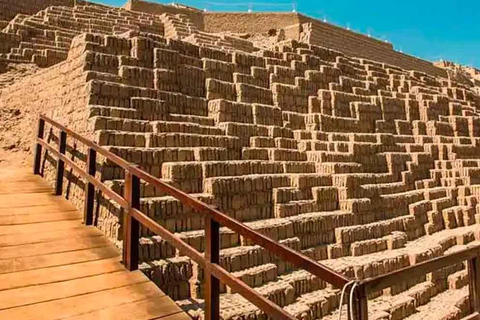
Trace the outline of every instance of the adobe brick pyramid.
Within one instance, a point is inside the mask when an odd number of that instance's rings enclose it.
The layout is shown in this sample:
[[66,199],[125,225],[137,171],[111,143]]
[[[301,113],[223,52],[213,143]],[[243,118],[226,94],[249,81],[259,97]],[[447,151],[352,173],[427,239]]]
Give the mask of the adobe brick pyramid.
[[[36,118],[42,112],[158,177],[274,239],[349,276],[361,279],[379,275],[476,244],[480,241],[480,90],[480,71],[447,63],[435,64],[395,51],[392,45],[294,13],[211,13],[179,5],[168,6],[132,0],[121,9],[85,2],[67,3],[35,1],[35,5],[14,6],[10,1],[0,1],[0,8],[10,20],[0,33],[0,111],[14,110],[13,116],[1,120],[18,140],[11,148],[0,138],[2,148],[28,156]],[[340,290],[281,260],[228,229],[221,228],[221,266],[300,319],[337,319]],[[460,319],[468,310],[467,272],[463,262],[369,295],[370,319]],[[141,268],[165,291],[194,317],[203,317],[202,269],[159,237],[141,229]],[[152,187],[142,186],[142,210],[199,251],[204,251],[203,217]],[[229,288],[222,288],[221,302],[223,319],[266,319],[266,315]],[[96,225],[120,246],[122,210],[99,195],[96,207]],[[103,160],[100,176],[116,192],[123,193],[124,179],[122,170]],[[70,199],[81,209],[84,183],[70,173],[64,186]],[[69,140],[69,157],[85,166],[85,149]],[[45,174],[49,176],[56,162],[47,157]],[[46,130],[51,141],[58,140],[58,132]]]

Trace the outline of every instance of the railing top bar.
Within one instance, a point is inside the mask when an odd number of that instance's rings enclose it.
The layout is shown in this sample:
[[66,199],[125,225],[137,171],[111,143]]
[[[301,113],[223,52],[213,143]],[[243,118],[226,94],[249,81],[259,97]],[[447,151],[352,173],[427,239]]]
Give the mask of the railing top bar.
[[252,240],[257,244],[265,248],[297,266],[310,272],[321,279],[328,282],[336,287],[341,288],[351,280],[349,278],[312,259],[307,257],[284,245],[278,243],[248,227],[240,222],[219,211],[212,208],[178,189],[167,184],[155,177],[142,170],[87,139],[42,114],[40,118],[60,129],[117,164],[132,174],[159,189],[169,194],[186,205],[204,214],[208,215],[213,219],[224,226]]
[[476,257],[480,254],[480,245],[477,245],[470,248],[467,248],[450,254],[442,256],[429,260],[410,266],[397,270],[387,274],[363,280],[360,284],[364,285],[369,292],[374,292],[402,282],[411,279],[456,263]]
[[172,243],[172,245],[178,249],[180,253],[188,256],[200,266],[205,267],[206,261],[204,255],[198,251],[157,223],[152,219],[144,214],[139,210],[131,207],[130,211],[133,217],[139,221],[143,225],[150,230],[155,233],[162,237],[165,241]]
[[209,263],[206,268],[218,279],[222,282],[234,289],[244,297],[252,303],[263,310],[266,314],[274,319],[291,320],[296,320],[296,318],[277,305],[276,304],[260,294],[257,291],[250,287],[242,281],[234,277],[227,271],[217,264]]
[[219,211],[210,207],[202,202],[179,190],[165,183],[159,179],[147,173],[136,167],[131,167],[130,172],[145,181],[167,193],[181,201],[188,206],[204,214],[206,214],[222,225],[252,240],[257,244],[269,250],[302,268],[312,273],[335,286],[341,288],[351,280],[349,278],[314,260],[300,254],[294,250],[286,246],[282,245],[259,233],[238,221]]
[[86,171],[82,170],[78,165],[55,149],[45,141],[37,138],[37,142],[43,146],[50,152],[56,155],[59,159],[63,161],[67,164],[78,174],[96,187],[100,190],[110,198],[118,203],[122,208],[127,209],[128,207],[128,202],[124,198],[113,191],[109,189],[102,183],[93,177],[89,175]]
[[266,312],[270,315],[275,315],[280,319],[285,319],[294,320],[295,318],[266,298],[262,296],[243,282],[235,277],[220,266],[209,262],[202,254],[179,238],[158,224],[149,217],[145,216],[142,212],[137,209],[132,208],[131,212],[134,218],[138,220],[143,225],[166,240],[179,250],[181,254],[184,254],[188,256],[194,261],[204,268],[209,270],[214,274],[217,279],[233,288],[245,297],[249,297],[250,301]]
[[98,152],[100,154],[104,156],[124,169],[128,169],[132,165],[120,157],[105,149],[100,146],[92,141],[85,138],[75,132],[71,130],[59,123],[49,118],[42,114],[39,117],[53,126],[58,128],[82,143]]
[[[205,269],[209,275],[214,277],[225,284],[233,288],[245,298],[275,319],[296,319],[281,308],[241,281],[236,278],[213,260],[207,258],[201,253],[139,210],[139,179],[143,180],[180,201],[185,205],[203,214],[224,226],[251,240],[256,244],[279,256],[336,287],[344,287],[351,279],[318,262],[303,255],[288,247],[276,242],[236,220],[142,170],[102,147],[60,124],[44,115],[40,115],[40,123],[36,140],[37,146],[35,158],[34,173],[39,174],[42,146],[59,158],[59,163],[57,167],[57,182],[63,178],[63,167],[66,163],[83,178],[121,206],[131,215],[129,219],[135,221],[137,228],[139,223],[172,244],[183,254],[187,255]],[[468,260],[469,284],[475,288],[470,290],[470,315],[461,320],[480,320],[480,299],[476,288],[480,288],[479,269],[480,243],[462,250],[426,261],[379,276],[357,282],[360,292],[357,307],[360,312],[360,319],[368,319],[366,293],[379,291],[390,286],[416,278],[436,270]],[[87,173],[72,160],[65,156],[65,137],[69,135],[89,148],[89,161],[94,161],[96,152],[123,168],[127,177],[135,177],[135,196],[121,196],[110,189],[94,176],[95,171]],[[61,130],[62,135],[58,151],[43,139],[45,122]],[[218,287],[212,291],[218,304]],[[127,179],[127,184],[132,188],[132,179]],[[139,238],[131,234],[130,239]],[[132,241],[130,245],[133,248],[136,243]],[[130,257],[134,257],[135,253],[130,253]]]
[[480,313],[476,312],[472,314],[460,319],[461,320],[476,320],[480,319]]

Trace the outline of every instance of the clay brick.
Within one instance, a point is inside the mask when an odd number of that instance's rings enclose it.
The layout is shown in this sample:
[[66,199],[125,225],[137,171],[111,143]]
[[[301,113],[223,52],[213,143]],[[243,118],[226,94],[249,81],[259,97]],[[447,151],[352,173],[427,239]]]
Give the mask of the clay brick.
[[[352,277],[369,278],[442,255],[479,239],[479,152],[478,91],[475,86],[440,77],[441,69],[394,52],[390,45],[317,22],[310,22],[280,30],[270,50],[257,48],[258,43],[232,35],[208,33],[200,28],[192,15],[167,13],[156,15],[88,4],[76,8],[52,7],[36,16],[19,17],[7,27],[9,33],[0,32],[0,73],[7,71],[6,58],[33,62],[50,69],[15,79],[10,87],[1,86],[0,104],[44,112],[87,135],[116,154],[273,239]],[[221,266],[299,318],[328,318],[338,306],[339,291],[328,288],[326,283],[271,254],[243,236],[221,228]],[[203,272],[174,248],[142,226],[140,253],[145,271],[168,294],[176,299],[202,298]],[[420,307],[445,290],[462,291],[467,279],[460,263],[379,292],[370,293],[371,305],[386,304],[374,312],[380,318],[402,319],[416,314]],[[205,250],[203,217],[158,189],[141,184],[141,210],[198,250]],[[229,289],[222,287],[222,302],[227,303],[225,319],[265,317]],[[98,227],[117,241],[121,232],[121,209],[103,202],[99,207]],[[124,171],[108,161],[101,160],[101,177],[114,192],[124,193]],[[83,188],[73,187],[72,200],[81,203]],[[276,41],[297,32],[302,41]],[[345,53],[313,45],[317,42],[335,48],[342,46]],[[75,25],[97,33],[79,35]],[[358,59],[350,57],[353,48],[362,48]],[[335,30],[335,35],[319,36],[319,30]],[[47,177],[52,176],[52,163],[47,163]]]

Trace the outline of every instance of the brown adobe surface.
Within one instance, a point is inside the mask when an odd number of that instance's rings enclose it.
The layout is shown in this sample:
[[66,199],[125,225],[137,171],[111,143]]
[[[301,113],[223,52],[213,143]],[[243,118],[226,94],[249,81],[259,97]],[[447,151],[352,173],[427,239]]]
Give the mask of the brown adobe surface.
[[[4,157],[10,162],[29,159],[37,113],[43,112],[142,168],[273,238],[345,274],[360,279],[385,273],[480,242],[479,191],[480,98],[475,81],[465,82],[426,61],[408,60],[412,68],[425,68],[425,72],[402,68],[388,62],[394,53],[385,45],[379,46],[378,57],[391,57],[375,61],[313,44],[307,36],[302,43],[291,38],[293,28],[278,28],[275,34],[208,33],[189,14],[189,8],[147,13],[84,3],[76,7],[50,7],[32,16],[17,16],[3,31],[3,62],[11,70],[0,74],[0,144]],[[222,228],[222,266],[300,319],[333,319],[339,302],[339,290],[275,257],[236,234]],[[435,319],[460,319],[467,309],[466,273],[462,262],[445,269],[370,295],[371,319],[428,319],[436,309]],[[193,315],[200,316],[203,293],[201,269],[161,239],[142,229],[141,249],[142,269],[165,291]],[[146,186],[142,188],[142,210],[201,252],[204,248],[203,219],[160,191]],[[256,320],[266,317],[237,294],[224,287],[222,297],[223,318],[234,319],[240,315]],[[120,246],[121,212],[104,199],[99,199],[97,226]],[[101,178],[114,190],[123,193],[124,178],[120,169],[102,162]],[[82,207],[83,183],[71,175],[65,188],[74,204]],[[78,146],[68,154],[83,166],[85,150]],[[46,155],[45,174],[49,178],[55,162]],[[47,136],[54,142],[59,133],[47,130]],[[315,22],[309,28],[315,36]]]

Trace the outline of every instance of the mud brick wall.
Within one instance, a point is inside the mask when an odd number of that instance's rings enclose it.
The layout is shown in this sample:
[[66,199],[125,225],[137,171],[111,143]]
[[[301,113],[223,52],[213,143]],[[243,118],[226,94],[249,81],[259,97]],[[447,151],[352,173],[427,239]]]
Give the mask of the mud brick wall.
[[8,25],[9,21],[7,20],[0,20],[0,30],[4,28]]
[[[323,40],[325,44],[317,43],[317,45],[338,49],[342,45],[347,49],[349,45],[352,48],[369,47],[374,48],[377,50],[393,50],[393,45],[377,39],[369,37],[366,35],[345,29],[331,24],[307,17],[303,15],[299,15],[299,20],[300,24],[311,23],[315,25],[311,26],[319,33],[319,41]],[[336,47],[331,47],[332,44]]]
[[128,0],[124,6],[125,9],[134,11],[150,13],[151,14],[160,15],[166,13],[175,15],[179,14],[187,16],[189,19],[198,29],[203,30],[204,26],[203,12],[201,10],[184,6],[174,6],[151,2],[140,0]]
[[[188,8],[182,8],[135,0],[130,0],[125,7],[131,10],[160,14],[182,15],[200,31],[206,32],[203,36],[208,38],[207,33],[229,32],[254,34],[267,32],[271,29],[282,29],[286,39],[299,40],[303,42],[329,48],[340,51],[350,56],[369,59],[398,66],[405,69],[421,71],[436,76],[447,77],[446,71],[429,62],[394,50],[393,45],[355,32],[296,13],[244,13],[222,12],[204,12]],[[175,21],[175,25],[181,25],[186,22]]]
[[[33,155],[34,138],[36,134],[39,113],[43,114],[77,132],[89,138],[93,138],[93,130],[88,125],[88,109],[86,108],[89,96],[90,86],[87,81],[88,75],[84,72],[86,62],[83,53],[84,48],[78,46],[78,41],[74,39],[68,60],[45,70],[39,70],[35,74],[28,76],[1,90],[0,99],[0,105],[20,110],[24,117],[14,130],[21,130],[24,137],[23,143],[30,147]],[[83,207],[83,184],[67,167],[65,171],[64,193],[81,211]],[[67,156],[77,162],[80,166],[84,167],[86,151],[79,143],[69,138],[67,142]],[[56,160],[45,151],[42,156],[42,173],[49,182],[53,184]],[[50,142],[52,146],[58,148],[59,131],[46,124],[44,138]],[[33,158],[28,160],[33,162]]]
[[[114,36],[89,33],[75,36],[65,51],[64,61],[30,76],[25,76],[0,92],[0,104],[30,114],[21,125],[27,137],[32,138],[38,112],[43,112],[130,162],[275,240],[311,257],[346,275],[360,279],[379,275],[460,249],[480,239],[480,99],[473,87],[440,76],[404,69],[394,64],[350,56],[343,52],[292,39],[252,53],[228,50],[207,39],[200,45],[174,37],[162,37],[162,22],[154,33],[131,30]],[[221,227],[221,266],[300,319],[333,319],[339,303],[339,292],[302,269],[298,269],[230,230]],[[445,302],[443,294],[458,304],[445,311],[447,317],[465,311],[465,267],[458,263],[433,273],[371,294],[370,312],[382,319],[401,319],[414,314],[427,319],[421,307],[427,303]],[[141,267],[168,295],[185,303],[193,316],[202,315],[203,277],[202,269],[161,238],[141,226],[140,253]],[[205,249],[203,217],[161,191],[141,183],[141,211],[201,252]],[[116,205],[98,195],[95,208],[95,225],[121,247],[123,212]],[[223,287],[221,299],[223,319],[266,319],[264,315],[227,287]],[[124,171],[99,156],[97,176],[109,187],[122,196],[125,188]],[[64,194],[82,210],[84,183],[66,169]],[[354,48],[364,43],[383,52],[393,51],[391,47],[364,36],[350,39]],[[87,150],[69,140],[68,155],[83,168]],[[52,182],[56,161],[44,153],[44,175]],[[134,24],[152,16],[119,10],[113,14],[128,15]],[[80,5],[77,9],[98,16],[106,9]],[[47,126],[46,135],[55,146],[60,134]],[[192,27],[181,13],[172,22]],[[5,37],[11,43],[19,42],[15,37]],[[65,11],[49,9],[52,14]]]
[[76,7],[54,6],[38,12],[32,16],[24,15],[18,16],[10,22],[6,28],[0,32],[0,58],[8,61],[28,63],[33,63],[42,68],[52,66],[67,59],[68,53],[72,39],[83,32],[87,31],[102,34],[149,33],[163,36],[164,30],[160,17],[140,12],[129,11],[122,8],[116,8],[90,3],[77,2]]
[[293,13],[260,13],[204,12],[198,9],[186,7],[166,5],[140,0],[129,0],[124,7],[129,10],[150,13],[160,15],[165,13],[175,15],[185,15],[193,25],[201,31],[212,33],[224,32],[243,33],[258,33],[265,32],[271,29],[278,29],[299,23],[298,15]]
[[0,73],[3,73],[7,71],[7,67],[8,63],[4,60],[1,60],[0,58]]
[[[8,21],[14,18],[18,14],[23,14],[30,15],[35,14],[40,11],[50,6],[74,6],[74,0],[0,0],[0,20],[4,20]],[[77,2],[83,2],[82,0]]]
[[[250,54],[209,49],[175,39],[134,34],[124,38],[87,35],[83,38],[91,88],[88,107],[96,141],[113,152],[270,237],[329,265],[340,272],[361,278],[382,274],[444,253],[451,247],[479,239],[478,192],[474,186],[480,179],[477,159],[480,128],[477,100],[471,89],[446,79],[369,60],[349,57],[341,52],[295,41],[281,42],[273,49]],[[274,257],[241,236],[221,228],[222,266],[295,314],[308,310],[317,316],[330,314],[338,305],[338,292],[330,292],[324,284]],[[142,228],[140,249],[143,270],[166,292],[177,300],[202,298],[202,270],[161,238]],[[141,210],[202,252],[205,247],[203,218],[171,197],[148,185],[143,185]],[[121,239],[121,210],[106,202],[99,205],[99,228],[117,242]],[[240,313],[256,314],[233,292],[225,287],[222,299],[226,318],[233,318]],[[451,277],[451,283],[462,283],[451,269],[431,283],[426,277],[392,288],[392,292],[401,292],[418,283],[436,287],[437,293],[447,290],[447,278]],[[124,189],[124,177],[121,170],[105,162],[101,179],[120,195]],[[314,307],[318,296],[327,296],[330,302],[324,309]],[[412,310],[402,303],[399,309]],[[386,308],[388,315],[398,312]],[[373,292],[372,299],[382,294]]]
[[[0,98],[3,104],[22,110],[26,116],[25,123],[35,124],[36,119],[40,113],[45,114],[55,120],[63,120],[63,123],[73,130],[76,130],[83,133],[87,133],[87,129],[84,123],[86,118],[86,114],[87,110],[85,108],[88,94],[88,90],[86,82],[86,76],[83,69],[85,62],[81,55],[83,53],[78,51],[77,44],[73,43],[72,50],[69,59],[49,69],[41,70],[34,74],[21,80],[2,90],[2,94]],[[31,126],[24,126],[29,131],[24,134],[32,139],[34,128]]]
[[272,29],[281,29],[291,25],[295,25],[300,23],[299,15],[294,13],[243,13],[221,12],[207,12],[203,14],[204,20],[204,31],[213,33],[218,32],[249,33],[253,34],[266,32]]
[[350,56],[370,59],[396,65],[405,69],[412,69],[438,76],[446,76],[445,71],[435,66],[430,62],[395,51],[392,44],[388,43],[348,30],[299,14],[293,13],[226,13],[205,12],[203,16],[203,30],[210,33],[223,32],[246,33],[256,34],[266,32],[271,29],[284,29],[286,39],[299,40],[316,45],[325,47],[340,51]]
[[342,52],[347,55],[361,58],[365,58],[398,66],[405,69],[416,70],[437,76],[441,76],[446,77],[446,72],[432,63],[394,50],[393,45],[379,40],[374,39],[362,34],[357,33],[326,23],[301,15],[300,16],[301,31],[298,39],[305,42],[334,49]]

